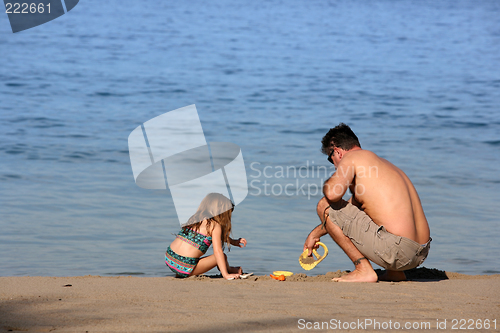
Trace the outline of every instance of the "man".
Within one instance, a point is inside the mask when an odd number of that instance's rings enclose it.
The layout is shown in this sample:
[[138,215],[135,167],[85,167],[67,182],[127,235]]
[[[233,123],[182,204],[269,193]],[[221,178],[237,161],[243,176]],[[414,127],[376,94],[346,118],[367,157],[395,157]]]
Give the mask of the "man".
[[[404,271],[419,266],[427,256],[431,241],[429,227],[418,195],[413,185],[404,172],[386,160],[367,150],[362,149],[357,137],[347,125],[341,123],[326,134],[322,140],[322,152],[328,156],[328,160],[336,166],[336,172],[324,183],[323,190],[324,196],[318,203],[317,212],[322,223],[311,231],[304,244],[304,250],[308,248],[310,256],[321,236],[328,233],[354,263],[356,269],[348,274],[333,280],[345,282],[375,282],[379,279],[370,262],[371,261],[387,269],[379,280],[401,281],[406,279]],[[342,199],[348,187],[352,195],[348,202]]]

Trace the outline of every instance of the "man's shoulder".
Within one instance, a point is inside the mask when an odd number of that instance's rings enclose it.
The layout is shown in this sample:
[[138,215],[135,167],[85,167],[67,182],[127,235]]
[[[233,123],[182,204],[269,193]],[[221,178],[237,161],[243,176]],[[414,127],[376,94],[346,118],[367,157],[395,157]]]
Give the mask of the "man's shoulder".
[[377,158],[381,158],[373,152],[368,150],[363,149],[359,149],[359,150],[348,151],[350,152],[345,156],[347,157],[353,161],[363,161],[372,159]]
[[402,170],[386,159],[377,155],[373,152],[368,150],[357,150],[348,155],[349,157],[347,163],[351,164],[356,166],[356,168],[361,167],[363,171],[367,168],[376,168],[380,171],[387,170],[392,170],[404,174]]
[[377,167],[381,167],[386,164],[386,160],[380,157],[372,151],[361,149],[363,150],[356,150],[351,152],[345,156],[345,160],[346,165],[353,165],[357,168],[359,167],[364,168]]

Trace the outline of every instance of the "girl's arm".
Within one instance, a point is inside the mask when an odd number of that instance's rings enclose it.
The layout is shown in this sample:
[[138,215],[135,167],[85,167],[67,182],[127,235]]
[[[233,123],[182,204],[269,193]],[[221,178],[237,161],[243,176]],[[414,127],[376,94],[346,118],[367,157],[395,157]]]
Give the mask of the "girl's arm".
[[236,246],[241,248],[242,247],[246,247],[247,242],[245,238],[240,238],[237,240],[233,240],[235,239],[230,238],[230,243],[232,246]]
[[231,278],[235,278],[235,279],[239,278],[239,274],[229,274],[227,270],[227,263],[226,258],[223,252],[222,245],[221,237],[222,231],[221,227],[218,223],[214,223],[214,228],[212,231],[212,241],[213,249],[217,264],[218,268],[222,275],[226,279]]

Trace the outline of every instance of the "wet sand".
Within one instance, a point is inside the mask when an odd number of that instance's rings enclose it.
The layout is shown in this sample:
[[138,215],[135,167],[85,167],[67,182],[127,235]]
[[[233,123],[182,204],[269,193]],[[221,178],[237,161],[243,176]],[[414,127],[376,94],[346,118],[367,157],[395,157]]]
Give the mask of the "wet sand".
[[411,280],[403,282],[355,283],[332,283],[330,279],[346,273],[338,271],[318,276],[296,274],[285,281],[276,281],[267,276],[253,276],[246,280],[227,281],[216,277],[200,276],[187,279],[163,278],[82,276],[76,277],[0,277],[0,331],[41,332],[244,332],[345,331],[341,329],[376,331],[412,325],[426,331],[446,331],[460,327],[466,319],[465,327],[484,325],[488,319],[490,328],[483,331],[500,331],[500,275],[483,275],[473,276],[420,268],[409,274]]

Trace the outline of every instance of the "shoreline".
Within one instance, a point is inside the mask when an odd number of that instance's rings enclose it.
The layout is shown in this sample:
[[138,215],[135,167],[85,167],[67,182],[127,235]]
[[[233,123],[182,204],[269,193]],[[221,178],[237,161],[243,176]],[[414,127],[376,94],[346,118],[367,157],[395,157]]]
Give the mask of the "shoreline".
[[[408,280],[403,282],[414,282],[435,281],[453,279],[477,279],[500,278],[500,274],[496,273],[490,274],[470,274],[446,271],[441,270],[434,268],[420,267],[405,271]],[[69,278],[73,277],[78,278],[84,277],[121,278],[125,277],[150,278],[160,278],[191,281],[192,280],[222,279],[222,274],[202,274],[182,279],[171,276],[142,276],[141,274],[129,273],[119,273],[117,274],[93,275],[92,274],[86,275],[50,276],[43,275],[41,276],[34,275],[4,276],[0,276],[0,279],[5,278],[24,278],[28,277],[33,278]],[[340,277],[349,273],[350,270],[330,272],[324,274],[312,275],[307,275],[307,270],[300,273],[293,273],[293,276],[287,277],[285,282],[319,282],[330,281],[331,279]],[[258,275],[254,274],[247,279],[250,280],[272,280],[269,276],[272,272],[265,275]],[[385,270],[376,267],[375,272],[380,276]],[[388,282],[386,281],[377,281],[380,282]]]
[[[227,281],[213,276],[201,276],[182,279],[170,277],[101,276],[51,277],[0,277],[0,332],[235,332],[275,332],[306,331],[316,323],[329,323],[329,327],[313,331],[328,331],[339,322],[355,322],[406,323],[431,323],[431,331],[438,330],[437,325],[446,322],[450,330],[453,320],[474,319],[476,323],[496,320],[497,331],[500,327],[500,275],[468,275],[450,272],[446,272],[447,279],[418,279],[402,282],[356,283],[336,283],[330,281],[331,277],[346,273],[338,271],[309,277],[304,274],[297,274],[283,282],[274,280],[267,276],[253,276],[246,280]],[[377,332],[378,327],[369,327]]]

